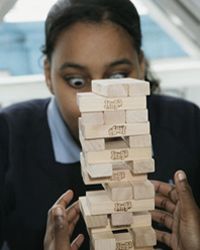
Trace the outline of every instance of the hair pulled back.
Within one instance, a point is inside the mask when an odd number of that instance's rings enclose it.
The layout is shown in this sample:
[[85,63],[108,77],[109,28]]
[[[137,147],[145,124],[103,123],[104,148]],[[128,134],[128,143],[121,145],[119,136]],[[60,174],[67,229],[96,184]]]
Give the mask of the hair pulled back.
[[42,50],[43,54],[50,60],[57,40],[61,33],[68,28],[73,24],[77,22],[90,22],[99,23],[105,21],[109,21],[123,27],[131,36],[133,40],[134,45],[137,52],[140,53],[141,49],[142,37],[141,33],[140,20],[138,13],[134,5],[128,0],[58,0],[52,7],[49,12],[45,22],[45,44]]

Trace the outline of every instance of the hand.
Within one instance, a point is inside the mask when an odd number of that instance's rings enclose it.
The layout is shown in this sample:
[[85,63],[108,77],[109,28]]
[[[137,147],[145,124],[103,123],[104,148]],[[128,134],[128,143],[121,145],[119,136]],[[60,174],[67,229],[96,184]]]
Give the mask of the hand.
[[152,212],[152,216],[153,220],[157,222],[162,224],[172,231],[170,233],[164,232],[157,230],[156,232],[157,236],[157,240],[165,244],[170,247],[174,250],[186,250],[190,249],[195,250],[200,250],[200,210],[197,206],[194,199],[191,189],[187,181],[186,174],[182,171],[177,171],[174,177],[175,185],[171,185],[163,182],[155,181],[151,181],[154,183],[156,194],[155,203],[156,207],[164,209],[166,211],[156,210]]
[[78,202],[74,203],[69,207],[66,210],[66,208],[72,199],[73,197],[73,193],[70,189],[60,197],[49,211],[48,213],[48,217],[45,237],[44,240],[44,250],[78,250],[83,242],[84,238],[82,234],[78,235],[76,239],[70,245],[70,238],[72,234],[79,217],[80,212]]

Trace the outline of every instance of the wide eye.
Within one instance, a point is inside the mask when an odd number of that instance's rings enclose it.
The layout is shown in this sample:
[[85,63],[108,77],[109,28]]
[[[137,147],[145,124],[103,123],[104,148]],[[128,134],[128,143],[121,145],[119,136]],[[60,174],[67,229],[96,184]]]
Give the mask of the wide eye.
[[113,79],[126,78],[128,74],[126,73],[116,72],[118,73],[114,73],[109,76],[109,78]]
[[69,85],[73,87],[74,88],[80,88],[84,87],[86,83],[85,80],[81,77],[66,77],[65,79]]

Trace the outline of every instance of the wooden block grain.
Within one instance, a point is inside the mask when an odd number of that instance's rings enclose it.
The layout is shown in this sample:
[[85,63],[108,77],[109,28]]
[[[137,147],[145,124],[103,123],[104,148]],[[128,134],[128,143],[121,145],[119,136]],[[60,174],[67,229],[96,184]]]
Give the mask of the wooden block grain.
[[146,95],[144,96],[150,95],[150,87],[149,82],[144,81],[140,80],[136,80],[135,82],[134,80],[134,83],[129,85],[129,96],[137,96]]
[[146,134],[142,135],[138,135],[126,137],[125,138],[126,141],[130,148],[131,147],[148,147],[152,146],[151,139],[151,135],[149,134]]
[[148,120],[148,113],[147,109],[143,109],[145,110],[128,110],[124,113],[126,113],[125,116],[126,123],[138,123],[147,122]]
[[110,199],[105,191],[89,191],[91,192],[86,192],[86,195],[87,203],[92,215],[106,214],[110,214],[120,212],[136,212],[152,210],[154,209],[154,199],[136,200],[131,200],[114,202]]
[[129,88],[128,81],[126,81],[123,79],[104,79],[100,80],[93,80],[92,83],[92,92],[96,93],[96,94],[108,97],[121,97],[128,96],[129,92]]
[[150,159],[152,154],[151,147],[146,147],[148,148],[131,148],[107,150],[95,152],[85,152],[85,158],[88,164],[103,163],[110,163],[124,161],[130,161],[146,159]]
[[79,200],[81,212],[83,216],[85,222],[88,228],[93,228],[106,227],[108,224],[108,220],[107,215],[91,215],[86,201],[86,197],[79,197]]
[[155,192],[154,185],[148,180],[144,181],[146,182],[133,182],[131,183],[133,190],[132,188],[133,195],[133,199],[139,200],[142,199],[149,199],[154,198],[155,194]]
[[79,125],[80,123],[79,129],[81,130],[82,134],[85,139],[92,139],[105,138],[120,137],[134,135],[138,135],[149,134],[150,132],[150,126],[149,122],[139,123],[133,123],[125,124],[127,123],[122,124],[108,125],[87,125],[83,124],[81,118],[79,118]]
[[145,109],[147,106],[146,102],[146,97],[144,96],[127,97],[113,98],[107,98],[96,94],[91,92],[85,92],[83,93],[78,93],[77,96],[77,100],[80,112],[88,112],[107,111],[128,110],[132,110]]
[[128,230],[128,231],[132,232],[132,229],[137,228],[144,228],[151,227],[151,216],[150,212],[142,211],[144,212],[132,212],[134,213],[128,212],[124,212],[127,214],[132,214],[132,219],[130,219],[132,222],[132,224],[123,225],[125,224],[123,223],[120,224],[122,225],[113,226],[112,223],[111,216],[116,216],[116,219],[119,219],[115,222],[119,222],[121,221],[118,215],[123,213],[112,213],[110,217],[108,216],[109,219],[106,227],[92,228],[90,230],[91,233],[96,233],[109,231],[116,232]]
[[82,113],[81,114],[81,119],[83,124],[86,125],[103,125],[104,123],[104,116],[103,112],[84,112]]
[[120,110],[116,111],[104,111],[103,114],[104,120],[104,124],[115,124],[119,123],[122,124],[126,122],[126,115],[125,117],[127,110],[126,112],[123,110]]
[[130,170],[128,169],[123,169],[113,170],[112,175],[111,177],[97,178],[91,178],[88,173],[86,169],[85,164],[84,162],[81,162],[81,171],[84,183],[87,185],[101,184],[104,183],[112,183],[118,181],[122,182],[133,181],[144,181],[147,179],[147,175],[145,174],[135,175],[131,174]]
[[115,213],[111,214],[111,219],[110,217],[111,222],[111,225],[114,226],[120,226],[131,225],[133,222],[133,213],[129,212],[124,212],[126,213]]
[[94,233],[91,235],[92,241],[93,246],[95,250],[116,250],[116,241],[114,236],[112,232],[102,232],[98,233]]
[[113,173],[112,164],[110,163],[102,163],[88,164],[85,160],[82,152],[81,151],[80,156],[81,168],[85,168],[82,170],[86,171],[91,178],[102,178],[111,177]]
[[132,170],[133,174],[137,174],[150,173],[155,171],[155,162],[153,158],[149,159],[134,160],[132,163]]
[[140,227],[147,227],[151,226],[152,222],[151,216],[150,212],[145,211],[143,212],[139,212],[133,213],[132,223],[131,227],[133,228]]
[[82,147],[82,151],[88,152],[89,151],[100,151],[105,150],[105,140],[103,138],[95,139],[85,139],[82,134],[80,129],[79,132],[79,139]]
[[132,236],[130,232],[125,232],[123,233],[115,233],[114,235],[116,242],[116,250],[134,250],[133,240]]
[[132,229],[134,241],[134,246],[137,247],[145,247],[152,246],[156,245],[156,236],[155,232],[152,227],[140,227],[142,228],[137,227],[139,228],[134,228]]
[[104,187],[107,192],[107,193],[112,201],[118,201],[131,200],[133,197],[133,189],[131,184],[129,183],[131,182],[116,182],[112,183],[108,183],[104,185]]

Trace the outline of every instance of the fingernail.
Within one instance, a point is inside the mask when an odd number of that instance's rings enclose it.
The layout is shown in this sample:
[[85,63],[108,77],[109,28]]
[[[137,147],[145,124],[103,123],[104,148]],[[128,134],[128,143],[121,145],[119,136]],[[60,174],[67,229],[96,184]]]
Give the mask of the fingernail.
[[56,207],[55,210],[55,215],[59,216],[63,216],[63,211],[60,207]]
[[182,171],[181,170],[178,174],[178,180],[181,181],[182,181],[186,179],[186,174]]

